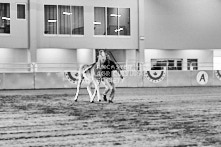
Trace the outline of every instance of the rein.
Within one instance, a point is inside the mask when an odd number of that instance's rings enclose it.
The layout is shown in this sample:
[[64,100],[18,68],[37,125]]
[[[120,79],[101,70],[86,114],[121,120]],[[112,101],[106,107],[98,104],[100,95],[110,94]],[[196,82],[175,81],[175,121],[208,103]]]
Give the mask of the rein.
[[116,60],[112,53],[109,51],[107,52],[110,54],[114,61],[118,66],[121,71],[122,69],[120,65]]

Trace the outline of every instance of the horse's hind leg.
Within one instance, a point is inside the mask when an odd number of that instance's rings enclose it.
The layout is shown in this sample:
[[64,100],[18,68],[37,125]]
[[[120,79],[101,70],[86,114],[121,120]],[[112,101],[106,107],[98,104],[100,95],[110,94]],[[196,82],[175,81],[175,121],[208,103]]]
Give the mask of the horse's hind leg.
[[93,82],[95,87],[94,93],[92,97],[92,101],[93,101],[97,93],[98,100],[100,103],[101,100],[100,91],[99,87],[100,89],[99,85],[100,87],[100,82],[99,81],[95,81]]
[[[91,98],[90,102],[94,103],[92,102],[94,102],[95,95],[96,97],[97,92],[96,88],[94,88],[94,92]],[[96,86],[95,85],[95,87],[96,87]]]
[[76,103],[77,101],[80,89],[81,84],[83,79],[81,77],[78,81],[77,87],[77,91],[75,95],[75,98],[74,99]]
[[101,101],[100,90],[100,83],[98,83],[97,86],[97,91],[96,89],[97,93],[97,97],[99,102]]

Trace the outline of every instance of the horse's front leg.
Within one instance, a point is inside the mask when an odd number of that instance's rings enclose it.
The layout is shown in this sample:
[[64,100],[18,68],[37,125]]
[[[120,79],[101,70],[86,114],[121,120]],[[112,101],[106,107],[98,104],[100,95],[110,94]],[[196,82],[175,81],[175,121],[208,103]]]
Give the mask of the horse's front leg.
[[94,80],[94,84],[95,88],[94,93],[92,97],[93,99],[91,100],[95,100],[94,99],[97,93],[98,101],[100,102],[101,101],[100,90],[100,81]]
[[100,88],[100,82],[97,86],[97,91],[96,89],[97,93],[97,98],[99,99],[97,99],[99,103],[101,101]]
[[81,84],[83,79],[81,77],[78,81],[76,95],[75,93],[75,98],[74,99],[76,103],[77,101],[80,89]]

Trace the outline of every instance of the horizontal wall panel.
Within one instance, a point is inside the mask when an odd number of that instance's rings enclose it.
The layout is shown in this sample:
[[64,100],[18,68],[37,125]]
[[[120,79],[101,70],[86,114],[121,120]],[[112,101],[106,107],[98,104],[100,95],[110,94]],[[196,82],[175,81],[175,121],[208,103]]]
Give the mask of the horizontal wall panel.
[[213,77],[214,81],[213,79],[213,85],[216,86],[220,86],[221,84],[221,70],[217,70],[213,71],[214,76],[213,74],[214,78]]
[[77,71],[68,71],[70,72],[66,72],[62,73],[64,77],[63,76],[63,80],[64,88],[76,88],[77,86],[77,84],[78,80],[77,82],[76,77]]
[[4,89],[3,88],[4,83],[3,74],[0,74],[0,89]]
[[122,75],[123,75],[123,79],[122,80],[117,72],[114,72],[114,76],[113,80],[115,84],[116,87],[143,87],[143,72],[139,71],[121,71]]
[[194,86],[212,86],[213,84],[214,77],[213,75],[213,71],[212,71],[206,70],[208,71],[191,71],[191,85]]
[[35,87],[36,89],[45,88],[64,88],[64,84],[63,79],[64,78],[63,73],[53,73],[47,72],[49,73],[36,73],[35,76]]
[[143,82],[143,86],[146,87],[166,87],[167,85],[167,71],[159,71],[155,70],[157,71],[144,71]]
[[4,76],[4,89],[34,89],[34,77],[33,73],[5,73]]
[[191,75],[190,71],[168,71],[168,85],[166,86],[191,86]]

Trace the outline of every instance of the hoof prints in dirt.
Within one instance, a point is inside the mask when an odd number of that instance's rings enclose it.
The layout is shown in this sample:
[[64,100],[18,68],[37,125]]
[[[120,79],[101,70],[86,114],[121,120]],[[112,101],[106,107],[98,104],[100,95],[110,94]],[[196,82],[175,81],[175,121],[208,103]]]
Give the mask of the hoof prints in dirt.
[[151,102],[142,100],[141,102],[125,102],[111,104],[105,103],[97,103],[91,104],[87,101],[81,101],[77,103],[73,103],[73,96],[67,95],[38,95],[36,96],[0,96],[1,105],[0,110],[2,113],[0,117],[0,139],[6,146],[14,141],[23,145],[32,145],[47,146],[48,144],[56,146],[65,146],[64,142],[68,142],[70,146],[81,145],[98,145],[103,146],[107,145],[122,146],[120,145],[132,146],[138,143],[148,145],[156,146],[160,144],[165,146],[182,147],[221,145],[220,135],[221,129],[221,116],[218,112],[220,111],[219,107],[213,104],[208,110],[208,103],[203,104],[199,107],[197,103],[188,102],[184,103],[178,101],[174,104],[161,101],[157,102]]

